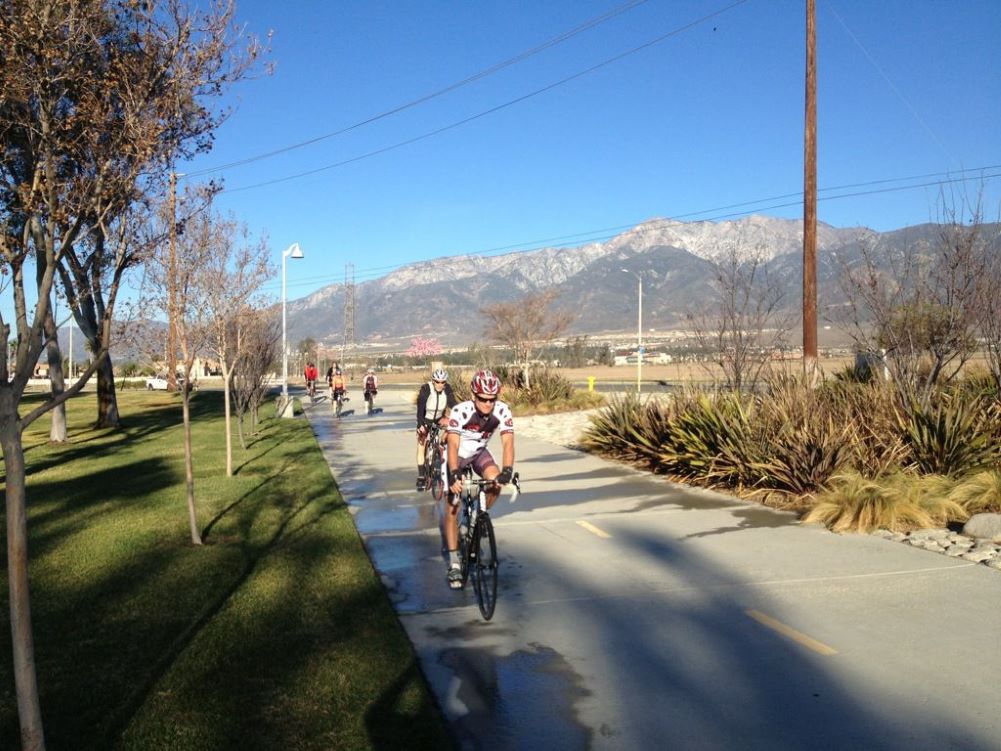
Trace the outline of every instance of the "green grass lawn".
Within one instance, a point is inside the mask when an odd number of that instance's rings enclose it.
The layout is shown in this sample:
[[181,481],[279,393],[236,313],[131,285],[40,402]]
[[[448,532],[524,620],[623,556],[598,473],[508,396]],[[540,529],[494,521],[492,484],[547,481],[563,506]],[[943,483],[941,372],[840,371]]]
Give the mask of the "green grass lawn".
[[[413,651],[363,550],[349,514],[306,421],[266,419],[245,452],[234,437],[234,478],[225,478],[222,393],[198,392],[192,398],[198,516],[206,545],[190,545],[185,496],[180,396],[162,393],[122,392],[119,398],[124,430],[90,430],[97,411],[93,394],[70,401],[70,442],[58,446],[48,445],[49,416],[35,423],[25,435],[35,649],[45,730],[49,749],[381,749],[452,748],[416,663]],[[4,647],[0,655],[0,748],[19,747],[11,661],[4,545],[0,618]]]

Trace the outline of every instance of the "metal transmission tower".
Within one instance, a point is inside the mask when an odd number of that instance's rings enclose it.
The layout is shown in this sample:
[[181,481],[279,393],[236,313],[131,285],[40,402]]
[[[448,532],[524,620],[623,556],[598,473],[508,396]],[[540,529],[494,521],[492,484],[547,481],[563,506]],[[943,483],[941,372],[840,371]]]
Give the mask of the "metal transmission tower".
[[355,344],[355,295],[354,266],[351,262],[345,265],[345,279],[344,286],[345,290],[344,307],[344,325],[340,359],[342,368],[346,368],[347,358],[352,355]]

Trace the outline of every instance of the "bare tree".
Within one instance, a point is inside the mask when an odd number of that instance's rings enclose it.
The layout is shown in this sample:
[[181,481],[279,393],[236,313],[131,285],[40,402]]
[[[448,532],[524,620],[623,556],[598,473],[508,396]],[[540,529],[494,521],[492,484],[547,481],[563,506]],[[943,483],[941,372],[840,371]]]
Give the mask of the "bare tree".
[[218,360],[223,378],[226,452],[226,476],[232,476],[232,452],[230,388],[233,371],[246,353],[243,349],[244,340],[241,336],[241,317],[253,313],[252,299],[272,273],[268,260],[268,248],[264,237],[255,243],[250,241],[245,226],[239,226],[235,220],[215,216],[211,222],[211,246],[207,264],[200,269],[205,276],[205,290],[207,310],[211,328],[209,348]]
[[560,295],[557,291],[550,290],[531,294],[510,302],[502,302],[482,307],[479,312],[487,319],[486,336],[491,340],[509,347],[513,350],[515,362],[521,363],[525,387],[530,389],[530,368],[536,352],[564,334],[575,317],[568,311],[555,308],[554,304]]
[[938,387],[953,380],[977,348],[977,329],[991,326],[985,315],[984,291],[991,277],[990,261],[979,203],[956,205],[940,198],[939,221],[924,235],[919,230],[900,252],[869,240],[861,242],[858,262],[842,267],[841,284],[847,300],[847,329],[859,349],[883,352],[892,380],[903,398],[927,404]]
[[[198,521],[195,492],[191,432],[192,373],[195,360],[208,352],[215,332],[211,302],[216,285],[208,269],[214,264],[213,255],[218,251],[220,230],[211,211],[192,214],[175,242],[175,252],[171,253],[165,243],[161,243],[147,260],[143,296],[148,306],[156,309],[166,316],[173,310],[175,325],[175,340],[179,350],[184,385],[181,389],[186,491],[191,543],[200,546],[202,542]],[[205,191],[189,186],[181,200],[185,206],[202,201]]]
[[[218,119],[198,101],[221,92],[225,84],[241,76],[256,49],[253,45],[234,54],[235,37],[229,28],[233,12],[230,1],[211,0],[207,11],[190,10],[179,0],[140,2],[121,0],[0,0],[0,261],[13,289],[17,347],[11,372],[6,359],[0,367],[0,436],[6,473],[8,567],[14,670],[23,749],[45,748],[35,675],[27,568],[27,520],[22,430],[39,417],[78,392],[107,355],[117,289],[116,276],[128,263],[117,247],[100,260],[79,260],[91,279],[101,277],[104,306],[98,325],[101,336],[91,364],[76,383],[23,415],[18,412],[25,387],[42,350],[54,281],[89,228],[108,227],[147,185],[156,181],[150,168],[191,147],[207,147]],[[37,300],[29,317],[25,281],[26,266],[34,263]],[[65,290],[70,297],[83,295],[82,285],[72,278]],[[11,323],[0,318],[0,329],[9,340]],[[48,342],[56,341],[49,327]]]
[[242,355],[234,367],[231,388],[237,419],[238,432],[242,447],[247,448],[244,426],[245,418],[249,413],[252,431],[256,431],[259,409],[266,397],[269,389],[268,374],[274,372],[276,362],[280,356],[281,330],[280,319],[271,308],[247,312],[238,319],[236,337]]
[[711,355],[711,360],[721,368],[727,386],[735,390],[754,389],[771,360],[772,354],[784,344],[791,317],[783,308],[784,292],[781,280],[769,272],[764,247],[747,249],[739,238],[725,246],[711,262],[713,267],[713,285],[717,297],[700,310],[689,312],[688,316],[698,347]]

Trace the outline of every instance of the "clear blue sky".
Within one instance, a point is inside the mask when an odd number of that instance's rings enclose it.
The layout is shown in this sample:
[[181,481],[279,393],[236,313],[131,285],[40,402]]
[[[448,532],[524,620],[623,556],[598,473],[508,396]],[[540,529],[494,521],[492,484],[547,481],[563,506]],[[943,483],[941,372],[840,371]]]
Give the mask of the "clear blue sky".
[[[307,258],[289,265],[289,299],[343,279],[344,263],[353,262],[359,283],[410,261],[515,246],[576,245],[655,216],[710,220],[739,210],[792,218],[802,216],[801,199],[761,200],[802,190],[805,29],[805,0],[747,0],[724,11],[734,0],[649,0],[550,48],[425,103],[304,147],[205,176],[224,177],[227,190],[216,203],[270,238],[277,260],[282,249],[298,240]],[[214,151],[177,169],[188,172],[215,167],[333,133],[453,84],[629,3],[624,0],[288,0],[238,0],[238,18],[262,38],[271,29],[274,74],[242,83],[233,93],[234,115],[219,131]],[[997,0],[818,0],[818,181],[821,188],[994,166],[987,174],[1001,175],[1001,2]],[[820,202],[819,219],[837,226],[865,225],[883,231],[932,219],[938,188],[929,187]],[[573,80],[460,126],[380,154],[290,180],[248,188],[356,158],[413,139],[535,92],[675,30],[677,34]],[[1001,177],[985,183],[993,219],[1001,199]],[[844,193],[901,186],[894,182],[838,191]],[[718,207],[756,201],[754,205],[727,210]]]

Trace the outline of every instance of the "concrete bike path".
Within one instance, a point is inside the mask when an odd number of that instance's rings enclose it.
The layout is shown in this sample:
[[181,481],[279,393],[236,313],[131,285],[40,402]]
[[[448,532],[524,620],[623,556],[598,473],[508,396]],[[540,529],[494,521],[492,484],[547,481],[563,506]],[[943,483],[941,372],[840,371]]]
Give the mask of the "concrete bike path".
[[491,622],[481,621],[471,587],[458,593],[446,589],[435,508],[429,494],[414,492],[413,416],[407,393],[381,392],[382,414],[334,419],[324,402],[306,411],[373,562],[386,587],[460,747],[472,749],[830,748],[903,749],[1001,749],[999,608],[1001,577],[997,571],[874,537],[837,535],[795,523],[794,517],[712,493],[687,488],[578,452],[520,436],[516,445],[524,495],[513,505],[502,496],[493,510],[501,564],[497,611]]

